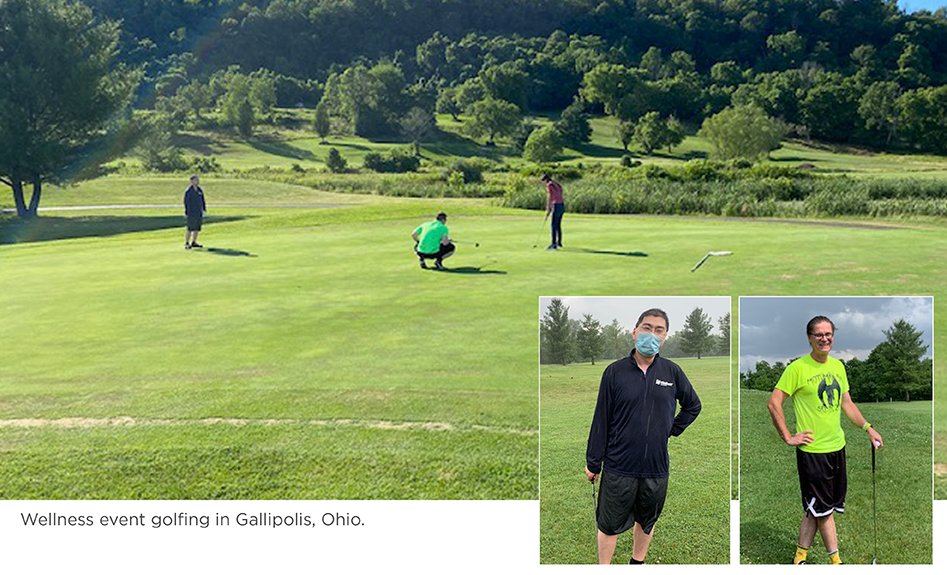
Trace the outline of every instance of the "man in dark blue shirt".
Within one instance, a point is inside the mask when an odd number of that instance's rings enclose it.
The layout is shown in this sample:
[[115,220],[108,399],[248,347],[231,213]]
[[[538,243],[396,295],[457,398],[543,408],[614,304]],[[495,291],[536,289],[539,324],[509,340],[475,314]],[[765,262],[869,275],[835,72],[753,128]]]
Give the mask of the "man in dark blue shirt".
[[[630,355],[609,365],[603,373],[588,441],[585,474],[593,483],[601,473],[602,478],[596,512],[599,564],[610,564],[619,534],[634,527],[631,564],[643,564],[652,536],[652,529],[662,511],[666,495],[669,470],[667,443],[670,436],[680,435],[698,416],[701,406],[698,396],[684,373],[678,365],[657,354],[668,332],[669,323],[665,311],[654,308],[641,313],[632,334],[636,346]],[[676,414],[678,402],[681,408]]]
[[206,211],[206,205],[203,192],[199,185],[199,177],[193,174],[190,178],[190,184],[185,192],[184,201],[185,213],[187,222],[186,233],[185,249],[198,248],[204,247],[196,241],[202,226],[203,215]]

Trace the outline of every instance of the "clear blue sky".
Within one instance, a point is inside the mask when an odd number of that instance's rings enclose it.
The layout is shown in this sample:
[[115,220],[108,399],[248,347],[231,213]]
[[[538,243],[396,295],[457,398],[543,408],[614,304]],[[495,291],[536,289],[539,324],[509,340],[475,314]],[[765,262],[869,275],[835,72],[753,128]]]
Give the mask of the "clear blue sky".
[[932,12],[941,7],[947,6],[947,0],[899,0],[898,3],[899,7],[908,12],[924,9],[928,10]]

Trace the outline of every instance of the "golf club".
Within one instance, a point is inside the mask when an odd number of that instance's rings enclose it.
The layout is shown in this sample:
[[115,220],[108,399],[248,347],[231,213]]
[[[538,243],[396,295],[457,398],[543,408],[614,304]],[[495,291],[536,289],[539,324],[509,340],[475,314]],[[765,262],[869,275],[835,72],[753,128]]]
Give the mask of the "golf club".
[[728,256],[732,255],[732,251],[710,251],[691,269],[691,273],[695,271],[703,265],[710,257],[717,256]]
[[871,454],[872,476],[872,505],[873,527],[873,555],[871,564],[877,564],[877,532],[876,509],[876,452],[878,444],[874,441],[871,441]]
[[594,479],[590,481],[591,485],[592,492],[593,512],[593,513],[597,518],[597,503],[595,489],[595,481]]
[[541,229],[537,235],[533,245],[532,244],[532,248],[536,248],[537,247],[539,243],[539,239],[541,235],[545,229],[545,226],[548,219],[549,214],[547,213],[544,219],[542,228]]

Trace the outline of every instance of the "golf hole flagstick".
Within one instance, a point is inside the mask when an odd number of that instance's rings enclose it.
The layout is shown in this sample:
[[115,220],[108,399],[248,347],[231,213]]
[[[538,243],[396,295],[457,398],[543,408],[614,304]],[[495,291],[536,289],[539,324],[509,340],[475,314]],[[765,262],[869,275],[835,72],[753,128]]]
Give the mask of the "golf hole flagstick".
[[728,256],[732,255],[733,251],[710,251],[691,269],[691,273],[695,271],[703,265],[710,257],[719,256]]

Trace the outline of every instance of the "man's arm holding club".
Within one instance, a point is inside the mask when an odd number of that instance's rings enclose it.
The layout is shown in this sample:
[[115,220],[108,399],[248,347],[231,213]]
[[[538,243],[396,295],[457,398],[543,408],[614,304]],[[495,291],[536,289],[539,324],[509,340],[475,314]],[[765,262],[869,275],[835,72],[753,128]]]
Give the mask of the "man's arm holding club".
[[851,398],[850,393],[847,392],[842,395],[841,406],[842,410],[853,424],[867,431],[870,438],[875,448],[881,448],[883,445],[883,440],[881,435],[867,421]]

